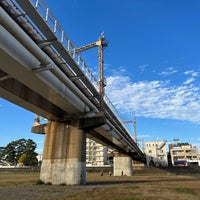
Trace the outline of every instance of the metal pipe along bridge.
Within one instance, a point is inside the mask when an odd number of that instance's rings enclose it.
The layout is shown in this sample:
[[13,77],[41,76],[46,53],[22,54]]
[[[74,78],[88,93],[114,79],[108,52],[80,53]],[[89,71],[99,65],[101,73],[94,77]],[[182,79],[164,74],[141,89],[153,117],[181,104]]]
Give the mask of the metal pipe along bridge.
[[[135,142],[112,104],[104,93],[104,77],[101,75],[100,82],[96,81],[93,75],[80,55],[79,49],[72,43],[47,5],[43,0],[0,0],[0,96],[11,102],[48,119],[48,124],[42,125],[36,123],[32,130],[35,132],[46,134],[43,157],[43,162],[41,172],[41,180],[55,184],[65,183],[68,184],[85,184],[85,138],[86,136],[102,144],[110,147],[114,149],[118,152],[119,156],[125,155],[136,160],[142,161],[145,158],[142,152]],[[102,51],[100,56],[103,57]]]

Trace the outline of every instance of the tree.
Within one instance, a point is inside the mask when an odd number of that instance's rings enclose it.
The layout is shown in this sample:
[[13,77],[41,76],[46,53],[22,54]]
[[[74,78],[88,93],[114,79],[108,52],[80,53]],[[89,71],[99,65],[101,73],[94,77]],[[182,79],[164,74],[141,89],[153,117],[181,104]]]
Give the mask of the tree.
[[18,161],[21,155],[25,153],[26,149],[26,145],[27,141],[24,139],[20,139],[15,141],[14,141],[16,156],[16,161]]
[[5,160],[14,164],[16,164],[17,160],[16,161],[16,157],[15,142],[13,141],[14,142],[10,142],[5,148],[2,152],[1,157],[1,159],[5,159]]
[[27,166],[36,166],[38,163],[37,156],[36,158],[37,154],[36,155],[32,154],[26,154],[26,156],[24,160],[24,165]]
[[14,164],[14,166],[18,162],[22,163],[22,160],[25,166],[30,166],[37,165],[37,157],[36,159],[37,154],[35,151],[35,150],[37,146],[35,142],[33,140],[29,139],[28,140],[24,139],[18,139],[20,140],[13,141],[8,144],[3,151],[1,155],[1,159],[3,159]]
[[34,166],[38,164],[38,161],[36,155],[37,157],[37,152],[36,154],[35,150],[37,146],[35,142],[32,141],[34,140],[28,139],[26,143],[26,152],[25,150],[26,154],[26,157],[24,161],[24,164],[25,166],[28,165]]
[[26,154],[22,154],[19,159],[18,162],[21,166],[21,163],[23,165],[26,158]]

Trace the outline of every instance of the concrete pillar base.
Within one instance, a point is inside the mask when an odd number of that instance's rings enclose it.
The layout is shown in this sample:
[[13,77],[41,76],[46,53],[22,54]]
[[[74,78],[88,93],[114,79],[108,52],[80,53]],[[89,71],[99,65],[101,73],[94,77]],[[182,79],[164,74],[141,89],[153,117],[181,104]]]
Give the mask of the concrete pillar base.
[[120,153],[115,153],[114,156],[114,176],[120,176],[124,175],[128,176],[132,176],[133,174],[132,158],[130,156]]
[[43,158],[40,175],[40,179],[46,183],[51,183],[55,185],[63,184],[70,185],[77,185],[86,183],[86,162],[85,164],[86,156],[86,133],[82,130],[74,126],[70,125],[66,125],[65,123],[54,122],[50,122],[47,124],[46,131]]
[[70,158],[72,159],[55,159],[53,163],[52,164],[52,159],[49,159],[43,160],[41,172],[40,177],[40,179],[46,183],[50,183],[54,185],[58,185],[63,184],[69,185],[86,184],[86,180],[85,173],[86,173],[85,168],[85,163],[80,162],[76,159],[74,158]]

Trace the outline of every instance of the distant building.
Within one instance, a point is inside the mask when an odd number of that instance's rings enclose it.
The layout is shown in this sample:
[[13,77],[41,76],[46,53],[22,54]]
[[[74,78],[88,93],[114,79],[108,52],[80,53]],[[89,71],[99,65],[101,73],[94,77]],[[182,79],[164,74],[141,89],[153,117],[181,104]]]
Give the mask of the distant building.
[[108,155],[108,148],[88,138],[86,140],[86,166],[103,166],[109,164]]
[[168,162],[166,146],[166,141],[154,141],[150,142],[146,142],[144,143],[145,147],[144,149],[146,156],[146,160],[147,166],[168,166]]
[[172,165],[175,166],[189,166],[193,165],[200,166],[200,158],[199,154],[198,149],[197,147],[192,147],[192,145],[188,143],[174,143],[176,144],[171,144],[170,143],[169,148],[171,159]]
[[13,166],[13,164],[4,160],[0,160],[0,167],[8,167]]
[[[12,166],[12,163],[8,162],[4,160],[1,160],[0,158],[0,167],[8,167]],[[5,147],[0,147],[0,154],[4,151]]]
[[[112,164],[113,160],[113,154],[111,150],[106,147],[88,138],[86,140],[86,166],[101,166],[108,165]],[[42,154],[38,154],[37,157],[39,165],[41,165],[42,161]]]
[[4,151],[3,150],[6,148],[4,147],[0,147],[0,153]]
[[36,157],[38,161],[38,165],[41,166],[42,162],[43,155],[42,154],[38,154]]

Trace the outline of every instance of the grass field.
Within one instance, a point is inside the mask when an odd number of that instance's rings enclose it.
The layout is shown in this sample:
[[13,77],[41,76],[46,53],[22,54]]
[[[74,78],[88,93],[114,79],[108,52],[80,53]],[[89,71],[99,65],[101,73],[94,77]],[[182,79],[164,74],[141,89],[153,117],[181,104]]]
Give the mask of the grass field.
[[130,177],[125,176],[115,177],[105,174],[101,177],[98,173],[89,173],[87,176],[87,185],[81,186],[70,186],[62,185],[58,186],[50,185],[42,185],[36,184],[39,179],[39,173],[4,173],[0,173],[0,200],[19,200],[17,199],[25,200],[37,199],[38,200],[76,200],[139,200],[153,200],[157,199],[168,200],[200,200],[200,174],[190,175],[160,174],[135,174],[134,176]]

